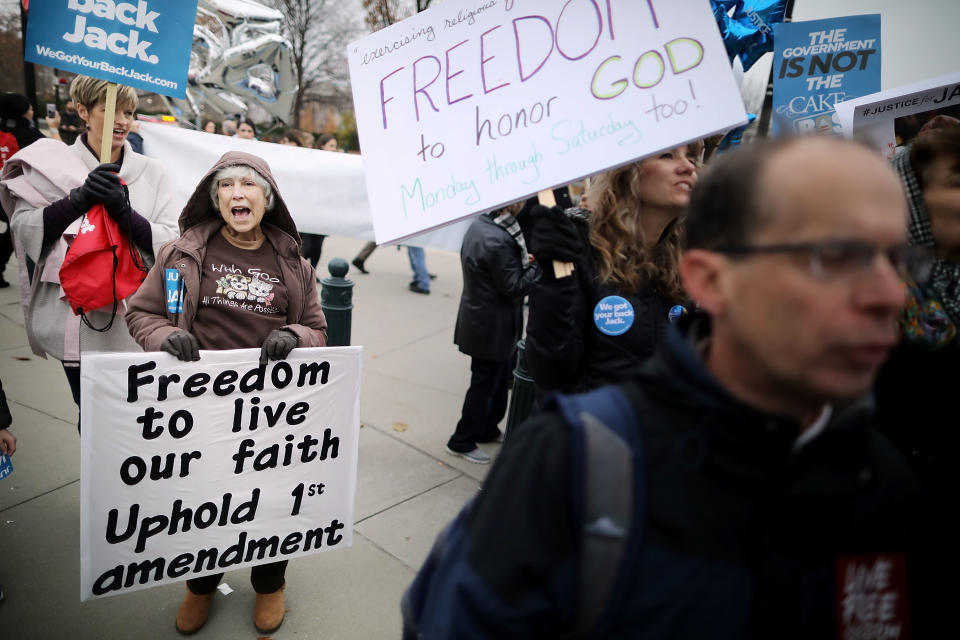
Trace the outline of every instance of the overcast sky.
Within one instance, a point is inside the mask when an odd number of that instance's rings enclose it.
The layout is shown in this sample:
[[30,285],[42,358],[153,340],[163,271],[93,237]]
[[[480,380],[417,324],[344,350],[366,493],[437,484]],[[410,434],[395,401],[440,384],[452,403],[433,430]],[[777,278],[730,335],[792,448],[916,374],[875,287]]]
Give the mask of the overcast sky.
[[796,0],[793,13],[794,21],[811,20],[838,16],[877,13],[881,13],[882,88],[887,89],[960,70],[960,39],[957,32],[960,27],[960,0]]

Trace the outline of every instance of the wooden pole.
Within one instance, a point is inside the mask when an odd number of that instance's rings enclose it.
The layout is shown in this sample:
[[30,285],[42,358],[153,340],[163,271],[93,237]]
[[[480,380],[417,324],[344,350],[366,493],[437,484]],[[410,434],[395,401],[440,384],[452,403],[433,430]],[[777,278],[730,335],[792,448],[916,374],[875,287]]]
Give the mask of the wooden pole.
[[[554,260],[552,263],[555,279],[561,279],[569,276],[574,272],[574,267],[573,263],[565,262]],[[556,206],[556,199],[551,189],[547,189],[542,191],[538,192],[538,200],[541,205],[548,207],[552,207]]]
[[108,83],[107,88],[100,155],[100,163],[111,163],[112,141],[112,132],[115,121],[117,90],[118,85],[115,83]]

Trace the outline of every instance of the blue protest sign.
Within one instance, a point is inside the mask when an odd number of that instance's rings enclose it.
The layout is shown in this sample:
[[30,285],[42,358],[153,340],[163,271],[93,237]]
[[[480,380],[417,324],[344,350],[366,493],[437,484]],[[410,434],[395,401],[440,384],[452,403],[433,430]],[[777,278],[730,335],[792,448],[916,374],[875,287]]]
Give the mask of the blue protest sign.
[[879,91],[881,86],[881,19],[879,14],[872,14],[811,21],[778,24],[774,26],[774,60],[773,133],[825,133],[842,134],[834,109],[836,103]]
[[198,0],[140,0],[125,2],[110,0],[31,0],[28,17],[24,60],[174,97],[184,97]]
[[165,270],[165,286],[168,312],[174,314],[182,312],[182,284],[180,274],[177,269],[169,268]]
[[13,471],[13,467],[9,456],[5,454],[0,454],[0,480],[1,480],[10,475]]
[[602,333],[609,336],[619,336],[628,331],[634,322],[635,314],[632,305],[625,299],[619,296],[607,296],[600,300],[596,305],[593,312],[595,326]]

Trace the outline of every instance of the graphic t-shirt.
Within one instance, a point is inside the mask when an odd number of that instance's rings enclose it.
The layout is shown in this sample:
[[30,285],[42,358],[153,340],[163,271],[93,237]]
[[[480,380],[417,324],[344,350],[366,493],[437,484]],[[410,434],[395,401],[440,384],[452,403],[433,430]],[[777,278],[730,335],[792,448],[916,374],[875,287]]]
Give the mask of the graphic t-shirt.
[[260,347],[270,331],[287,324],[287,289],[281,280],[276,254],[271,244],[266,241],[256,250],[246,250],[231,245],[220,233],[216,233],[208,242],[205,258],[202,266],[198,312],[192,328],[201,349],[215,350]]

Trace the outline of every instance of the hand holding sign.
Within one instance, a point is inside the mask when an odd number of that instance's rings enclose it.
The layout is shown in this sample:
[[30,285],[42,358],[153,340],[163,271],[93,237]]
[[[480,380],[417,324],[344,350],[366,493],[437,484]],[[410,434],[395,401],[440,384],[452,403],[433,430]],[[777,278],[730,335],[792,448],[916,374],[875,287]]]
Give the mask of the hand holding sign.
[[[573,271],[573,263],[582,256],[585,250],[581,236],[574,224],[558,207],[549,208],[539,204],[531,213],[535,221],[531,235],[531,252],[536,258],[542,269],[542,277],[549,279],[561,279],[570,275]],[[545,264],[552,264],[553,269],[546,269]]]

